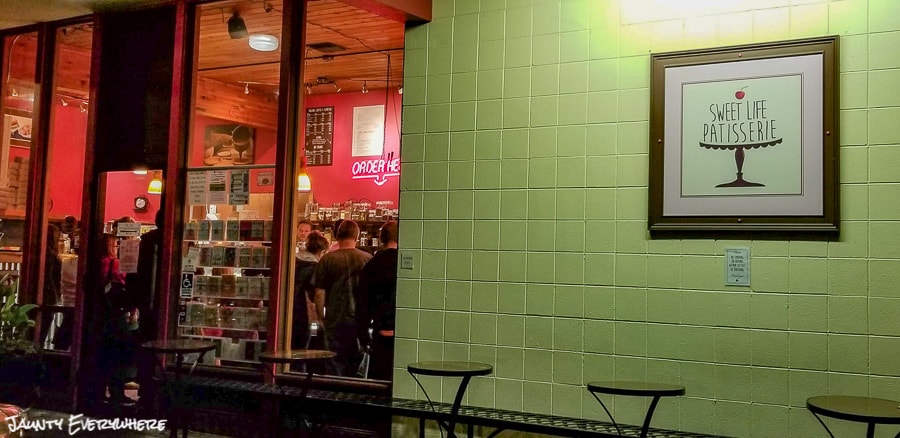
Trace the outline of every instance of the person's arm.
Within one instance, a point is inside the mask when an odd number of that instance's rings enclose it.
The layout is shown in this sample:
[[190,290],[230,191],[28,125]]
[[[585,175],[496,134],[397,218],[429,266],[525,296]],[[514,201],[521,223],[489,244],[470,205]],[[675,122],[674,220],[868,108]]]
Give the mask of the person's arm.
[[325,318],[325,289],[320,288],[316,288],[315,291],[314,301],[318,320],[321,324],[324,324]]

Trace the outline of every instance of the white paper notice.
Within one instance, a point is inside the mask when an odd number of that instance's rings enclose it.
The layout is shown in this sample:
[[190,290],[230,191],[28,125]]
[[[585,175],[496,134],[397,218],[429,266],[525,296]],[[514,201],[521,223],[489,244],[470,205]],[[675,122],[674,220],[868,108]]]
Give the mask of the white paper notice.
[[141,224],[136,222],[119,222],[116,227],[116,237],[139,237],[140,235]]
[[189,272],[194,271],[199,263],[200,253],[200,248],[195,246],[191,246],[188,250],[187,254],[183,258],[183,264],[182,271]]
[[227,185],[227,176],[228,172],[223,170],[217,170],[208,172],[208,204],[226,204],[228,200]]
[[384,130],[384,119],[385,109],[384,105],[354,107],[353,119],[352,156],[372,156],[381,155],[383,150]]
[[206,172],[188,172],[187,176],[188,182],[188,192],[187,196],[189,205],[203,205],[207,203],[207,176]]
[[120,272],[129,273],[137,273],[139,248],[140,240],[120,240],[118,249],[119,253],[119,268]]
[[229,205],[246,205],[249,201],[249,170],[232,170],[230,173],[230,194]]

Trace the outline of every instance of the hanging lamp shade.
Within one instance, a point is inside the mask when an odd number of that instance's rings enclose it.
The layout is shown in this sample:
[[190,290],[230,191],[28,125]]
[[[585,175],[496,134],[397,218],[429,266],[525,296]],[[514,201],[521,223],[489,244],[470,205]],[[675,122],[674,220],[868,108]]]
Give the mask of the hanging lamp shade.
[[231,39],[238,39],[247,37],[249,34],[243,18],[241,18],[239,14],[236,10],[232,16],[227,22],[228,32]]
[[298,178],[298,192],[311,192],[311,181],[309,176],[304,169],[299,173]]
[[154,177],[150,182],[148,186],[147,192],[150,194],[161,194],[162,192],[163,183],[158,173],[154,173]]

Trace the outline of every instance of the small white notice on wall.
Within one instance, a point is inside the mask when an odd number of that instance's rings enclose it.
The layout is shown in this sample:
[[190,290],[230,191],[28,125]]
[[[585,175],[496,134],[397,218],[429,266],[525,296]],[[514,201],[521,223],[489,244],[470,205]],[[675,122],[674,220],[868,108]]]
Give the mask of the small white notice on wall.
[[211,204],[226,204],[228,199],[226,188],[227,184],[227,171],[223,170],[218,170],[208,172],[208,202]]
[[743,247],[733,247],[731,248],[725,248],[725,269],[726,285],[750,286],[750,252],[749,248]]
[[384,130],[384,121],[385,109],[384,105],[376,105],[372,106],[354,107],[353,119],[352,157],[381,155],[383,150]]
[[119,271],[125,273],[137,273],[139,248],[140,240],[120,240],[118,249],[119,267]]
[[187,186],[188,190],[187,198],[190,205],[201,205],[206,204],[207,196],[207,177],[206,172],[187,172],[187,178],[188,182]]

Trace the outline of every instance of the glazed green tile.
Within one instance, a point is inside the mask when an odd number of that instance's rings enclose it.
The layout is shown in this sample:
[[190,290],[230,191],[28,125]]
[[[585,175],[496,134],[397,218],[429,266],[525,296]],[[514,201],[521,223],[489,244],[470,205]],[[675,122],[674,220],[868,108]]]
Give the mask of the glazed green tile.
[[[528,97],[532,92],[532,67],[520,67],[518,68],[510,68],[503,71],[503,98],[519,98]],[[535,75],[539,72],[534,72]]]
[[[502,127],[503,101],[499,100],[479,100],[477,104],[476,126],[478,130],[490,129],[494,129]],[[478,145],[478,138],[476,135],[476,159],[481,158],[490,158],[488,157],[480,157],[479,154],[491,154],[491,151],[484,152],[479,150]],[[496,157],[499,158],[499,143],[497,143]]]
[[[870,187],[875,187],[871,185],[841,185],[840,189],[841,205],[841,216],[842,220],[866,220],[870,218],[869,207],[871,200],[869,193]],[[873,216],[872,219],[877,219]]]
[[609,285],[616,284],[615,277],[616,273],[615,268],[615,263],[616,257],[612,254],[585,254],[584,259],[585,274],[584,281],[586,285]]
[[448,188],[452,190],[468,190],[474,188],[474,178],[475,166],[473,161],[460,161],[458,162],[450,162],[448,166],[449,172],[449,181]]
[[830,333],[851,334],[868,334],[868,299],[864,296],[855,297],[839,296],[832,296],[828,298],[828,330]]
[[424,133],[426,124],[425,123],[426,118],[425,111],[426,107],[424,105],[420,106],[409,106],[403,108],[403,113],[402,134],[417,134]]
[[716,352],[715,357],[716,362],[731,364],[746,365],[751,364],[752,356],[752,340],[751,331],[746,329],[718,328],[715,333],[714,343]]
[[751,327],[759,329],[785,330],[789,328],[789,302],[788,295],[774,294],[753,294],[751,300],[750,306],[751,312]]
[[[442,356],[446,360],[462,361],[469,359],[471,352],[471,346],[469,343],[453,342],[444,342]],[[455,395],[455,390],[451,390],[447,384],[443,382],[441,390],[442,400],[447,400],[452,399]],[[449,379],[446,378],[441,378],[445,382]]]
[[640,356],[645,356],[647,353],[647,325],[642,323],[620,322],[615,322],[615,354],[619,355]]
[[552,158],[556,156],[556,148],[558,140],[556,127],[540,127],[528,129],[529,141],[529,158]]
[[869,2],[865,0],[856,0],[852,1],[837,2],[829,5],[829,34],[845,35],[865,33],[867,29],[869,21],[867,16],[868,10],[867,6]]
[[872,235],[869,255],[874,258],[900,258],[900,249],[892,241],[892,237],[897,235],[900,230],[900,222],[895,222],[870,222],[869,225],[870,234]]
[[553,283],[555,276],[554,253],[529,252],[527,256],[527,267],[526,278],[528,282],[534,282]]
[[900,5],[894,2],[888,1],[873,1],[867,2],[869,7],[868,12],[869,25],[868,30],[871,32],[880,32],[900,30],[900,22],[897,18],[900,14]]
[[[614,306],[615,288],[604,286],[585,286],[584,294],[585,294],[584,302],[585,302],[584,308],[585,318],[608,319],[614,318]],[[611,256],[605,258],[612,260]],[[586,266],[589,266],[586,260]]]
[[613,59],[605,59],[603,60],[594,60],[589,62],[588,67],[588,90],[592,92],[603,91],[610,91],[615,90],[618,86],[619,64],[617,60]]
[[720,293],[716,294],[714,299],[716,318],[716,325],[724,327],[750,327],[751,319],[751,301],[751,293],[736,292],[734,293]]
[[396,303],[397,307],[414,308],[419,307],[419,302],[420,280],[416,279],[402,278],[398,278],[397,283],[397,294]]
[[419,338],[419,310],[406,309],[402,308],[398,308],[396,311],[396,317],[395,326],[398,337],[404,337]]
[[[828,387],[828,381],[827,374],[823,372],[791,369],[789,372],[789,388],[790,406],[806,409],[806,402],[810,394],[823,394],[827,393]],[[827,354],[823,352],[823,356],[827,359]]]
[[445,161],[449,159],[450,137],[447,133],[439,133],[435,134],[425,134],[425,161],[433,162],[438,161]]
[[792,293],[803,293],[822,294],[827,292],[827,260],[823,258],[799,258],[793,257],[789,259],[789,288]]
[[449,180],[449,163],[445,162],[428,162],[424,164],[424,190],[445,190],[448,188]]
[[592,320],[584,320],[584,332],[583,347],[585,352],[611,354],[614,352],[614,344],[615,336],[614,329],[615,325],[612,321]]
[[563,32],[575,30],[585,30],[589,28],[590,24],[590,0],[568,0],[560,3],[559,24],[559,30]]
[[423,197],[423,192],[417,192],[407,191],[400,193],[400,207],[399,214],[401,219],[422,219]]
[[870,355],[871,371],[873,374],[893,376],[900,374],[900,365],[896,359],[900,354],[900,338],[894,337],[872,337],[870,343]]
[[870,396],[878,398],[889,398],[893,394],[897,393],[898,389],[898,383],[894,377],[890,376],[870,376]]
[[554,282],[562,284],[582,284],[584,281],[584,255],[580,253],[557,253],[555,257],[555,265],[556,269]]
[[448,251],[446,266],[446,278],[454,280],[468,280],[472,278],[472,256],[470,251],[466,250],[467,251]]
[[582,414],[582,404],[587,401],[584,397],[584,389],[580,381],[578,384],[552,384],[552,398],[551,402],[552,406],[551,412],[553,415],[579,418]]
[[520,128],[529,126],[531,105],[528,98],[514,98],[512,99],[503,99],[503,105],[502,126],[505,128]]
[[789,298],[789,327],[791,330],[810,331],[816,331],[823,332],[827,330],[827,297],[823,295],[800,295],[792,294]]
[[529,163],[527,159],[505,159],[501,162],[500,175],[500,184],[502,188],[507,189],[512,188],[516,189],[527,188],[528,176],[528,165]]
[[651,322],[676,324],[681,322],[682,318],[682,301],[681,296],[682,292],[674,289],[648,289],[646,293],[647,299],[647,320]]
[[[521,97],[529,95],[529,85],[528,81],[530,80],[530,96],[554,95],[559,93],[560,74],[558,65],[554,64],[552,65],[545,65],[522,69],[530,73],[530,77],[522,77],[520,88],[524,90],[524,94],[517,96],[504,96],[507,97]],[[508,72],[512,70],[507,70],[507,78]]]
[[[504,67],[505,63],[505,40],[482,41],[478,43],[478,60],[479,80],[481,72],[491,70],[498,71]],[[498,93],[503,89],[498,86],[497,91]]]
[[478,36],[475,30],[478,29],[479,19],[478,15],[470,13],[466,14],[459,11],[459,5],[457,5],[456,15],[453,20],[453,28],[452,43],[453,47],[474,44],[478,41]]
[[467,190],[462,191],[453,191],[449,193],[448,202],[448,219],[471,219],[473,215],[474,192]]
[[424,76],[417,76],[415,77],[408,77],[403,80],[403,85],[405,93],[402,98],[402,102],[404,106],[422,105],[426,103],[427,94],[426,79]]
[[524,282],[526,278],[527,261],[525,252],[520,252],[502,251],[500,254],[499,265],[499,277],[500,281]]
[[685,24],[683,20],[679,19],[668,19],[661,21],[655,22],[651,29],[651,46],[654,52],[662,52],[679,50],[685,48]]
[[796,5],[791,7],[791,37],[811,37],[828,34],[828,4],[811,4],[809,5]]
[[896,298],[871,298],[868,303],[869,307],[869,333],[879,336],[900,336],[900,324],[895,323],[900,319],[900,299]]
[[828,352],[827,335],[824,333],[811,333],[789,332],[789,347],[790,351],[789,364],[792,369],[826,370],[828,365]]
[[587,123],[601,123],[616,122],[619,118],[618,113],[619,109],[618,100],[619,97],[617,91],[602,91],[598,92],[592,92],[588,94],[587,103]]
[[[613,374],[615,379],[622,380],[647,380],[647,371],[646,366],[647,360],[645,357],[616,357]],[[621,399],[615,411],[621,411],[622,404]],[[634,402],[632,412],[637,414],[638,408]]]
[[679,327],[675,325],[661,324],[648,324],[647,339],[648,349],[647,353],[649,357],[669,359],[679,359],[682,357],[681,348],[681,344],[678,337],[680,332]]
[[585,193],[584,189],[558,189],[556,195],[556,216],[558,220],[582,220],[585,216]]
[[493,10],[491,11],[482,11],[479,15],[479,20],[478,37],[480,41],[485,41],[502,40],[505,36],[505,11],[499,10]]
[[501,131],[497,130],[498,131],[478,131],[475,135],[475,159],[478,160],[500,159],[501,141]]
[[420,311],[419,326],[419,339],[428,340],[439,341],[443,340],[444,330],[444,312],[440,311],[434,311],[425,310]]
[[511,129],[503,131],[501,145],[501,156],[504,160],[509,159],[520,159],[527,158],[529,153],[529,131],[526,129]]
[[[715,365],[709,363],[687,362],[680,362],[680,369],[681,377],[680,384],[690,389],[691,397],[711,398],[715,397],[715,380],[710,376],[714,376],[715,370]],[[674,342],[678,343],[677,338]]]
[[444,249],[447,245],[447,231],[448,223],[445,221],[425,221],[423,224],[423,230],[422,247],[426,249]]
[[400,185],[402,191],[418,190],[422,190],[424,186],[424,163],[412,162],[408,163],[403,163],[401,168],[402,174]]
[[497,160],[480,160],[475,162],[475,168],[474,185],[476,189],[493,189],[500,188],[501,180],[501,161]]
[[[676,255],[650,255],[648,258],[648,286],[651,287],[676,289],[681,287],[681,257]],[[676,301],[679,296],[675,295]]]
[[525,381],[523,387],[524,400],[523,407],[524,412],[548,415],[551,413],[551,405],[552,395],[551,384],[547,383],[533,382]]
[[401,150],[404,165],[410,163],[423,161],[425,152],[425,136],[422,134],[408,134],[401,137],[402,141]]
[[753,365],[768,367],[778,367],[787,368],[790,354],[788,332],[784,331],[756,330],[751,331],[752,357]]
[[418,343],[418,356],[420,361],[425,360],[442,360],[444,348],[442,343],[438,342],[433,342],[425,340],[420,340]]
[[[687,289],[706,290],[720,290],[724,284],[724,269],[723,262],[720,257],[700,256],[683,256],[681,261],[682,277],[682,287]],[[759,269],[759,261],[755,259],[751,261],[751,275],[755,276],[750,280],[755,283]]]
[[[445,309],[451,311],[468,311],[471,307],[471,283],[467,281],[447,281],[445,288],[446,292],[445,305]],[[455,259],[458,254],[451,253],[449,260]],[[471,256],[469,255],[468,260],[471,261]]]
[[421,258],[421,250],[405,248],[400,250],[400,256],[405,256],[412,257],[414,266],[413,269],[398,269],[398,278],[420,278],[421,276],[422,265]]
[[645,88],[626,90],[619,91],[617,99],[618,103],[618,121],[622,122],[635,121],[646,121],[649,117],[649,89]]
[[523,7],[515,8],[507,6],[505,22],[506,26],[506,38],[510,38],[531,36],[532,32],[532,9]]
[[841,109],[865,109],[868,105],[868,72],[849,72],[840,75],[841,88],[839,97]]
[[520,315],[504,315],[498,315],[497,345],[513,347],[523,347],[525,336],[525,317]]
[[843,147],[841,153],[841,167],[840,171],[842,183],[864,183],[869,181],[869,150],[865,147]]
[[428,30],[428,26],[417,26],[406,30],[405,35],[405,49],[421,49],[427,47]]
[[647,241],[649,237],[645,222],[641,221],[617,221],[616,226],[616,251],[620,253],[647,253]]
[[873,351],[870,347],[869,341],[869,337],[865,336],[838,334],[828,334],[828,357],[829,363],[828,370],[832,372],[859,373],[865,373],[869,371],[869,355]]
[[528,192],[525,190],[503,190],[501,194],[500,217],[502,219],[526,219],[528,210]]
[[[583,373],[581,352],[553,351],[552,366],[553,373],[552,380],[555,383],[561,383],[581,386],[583,383],[582,373]],[[581,339],[580,332],[576,338]],[[583,392],[583,387],[578,389]],[[580,394],[575,398],[580,399]]]
[[599,59],[614,58],[618,56],[620,52],[620,42],[623,37],[621,31],[618,26],[611,28],[600,29],[592,26],[590,37],[590,55],[591,59]]
[[450,100],[450,81],[451,77],[448,73],[444,75],[436,75],[428,77],[426,88],[426,103],[431,104],[448,103]]
[[524,67],[532,64],[532,37],[507,37],[504,41],[504,51],[505,55],[504,66],[506,68]]
[[892,53],[897,44],[900,43],[900,33],[897,28],[890,32],[869,34],[868,39],[868,58],[870,70],[893,69],[900,67],[900,60],[896,55],[892,56],[885,56],[885,54]]
[[494,370],[494,374],[499,380],[507,378],[520,380],[524,378],[524,349],[520,348],[497,347],[497,364]]
[[[528,190],[528,219],[555,219],[556,192],[552,190]],[[555,172],[555,166],[551,167]]]
[[588,126],[587,133],[587,139],[586,156],[614,156],[616,152],[617,133],[616,124],[610,123],[594,124]]
[[500,193],[499,191],[489,190],[476,190],[474,198],[474,215],[475,219],[499,219]]
[[474,282],[472,286],[472,312],[486,312],[493,313],[497,312],[498,306],[498,287],[497,283],[487,282]]
[[588,62],[568,62],[559,65],[558,82],[558,92],[562,94],[575,93],[584,93],[588,91]]
[[867,292],[867,274],[868,268],[866,260],[856,259],[829,259],[828,264],[828,293],[832,295],[857,296],[865,296]]
[[531,98],[530,115],[530,126],[536,127],[545,126],[553,126],[558,124],[559,108],[559,96],[541,96]]
[[442,250],[422,250],[421,272],[422,278],[435,279],[445,279],[446,263],[446,252]]
[[498,301],[498,310],[501,313],[516,314],[523,314],[525,311],[525,284],[504,283],[499,284]]
[[539,348],[548,349],[552,348],[553,319],[548,317],[530,316],[525,318],[525,346],[529,348]]
[[779,258],[774,258],[756,257],[751,260],[751,286],[754,291],[773,292],[787,292],[790,288],[789,280],[790,264]]
[[751,400],[755,403],[760,403],[783,406],[788,403],[789,395],[789,373],[787,369],[760,368],[753,368],[751,371],[752,386],[751,393]]
[[532,38],[532,63],[535,65],[558,64],[560,61],[560,34],[547,34],[545,35],[537,35]]
[[651,42],[652,28],[650,23],[640,23],[636,24],[629,24],[620,26],[619,55],[623,57],[649,53],[651,46]]
[[897,81],[900,80],[900,70],[892,69],[888,70],[870,71],[868,75],[868,105],[871,107],[886,107],[897,106],[900,101],[900,87],[897,86]]
[[616,219],[616,189],[596,188],[598,189],[585,189],[585,219]]
[[[495,382],[491,379],[477,379],[471,383],[471,385],[466,395],[466,404],[478,407],[493,408],[495,401]],[[479,360],[476,362],[484,362],[483,360]]]
[[558,317],[572,317],[579,318],[583,317],[584,302],[584,288],[580,285],[556,285],[554,299],[554,315]]
[[619,89],[629,89],[646,88],[650,86],[650,70],[649,72],[650,63],[649,56],[645,54],[643,55],[620,58],[619,63],[618,70],[621,76],[618,85]]
[[577,157],[584,160],[586,149],[586,133],[587,131],[585,126],[566,126],[564,127],[559,127],[557,131],[557,155],[560,157]]
[[526,349],[524,353],[524,380],[549,382],[553,380],[553,353],[548,350]]
[[412,48],[404,50],[404,77],[418,77],[425,76],[427,70],[428,50],[424,48]]
[[681,254],[681,242],[679,239],[669,238],[663,238],[657,237],[648,241],[648,252],[652,254]]
[[527,221],[528,230],[527,235],[522,236],[526,242],[528,251],[552,251],[555,249],[556,221]]
[[894,122],[900,115],[900,108],[892,107],[894,108],[873,108],[868,110],[868,139],[870,145],[889,144],[893,144],[900,143],[900,126]]
[[558,123],[561,125],[582,125],[586,122],[587,96],[586,92],[576,94],[567,94],[559,96],[558,101]]
[[748,12],[737,12],[726,14],[718,15],[719,25],[719,31],[717,43],[724,45],[733,45],[752,40],[752,13]]
[[495,251],[473,251],[473,279],[485,281],[496,281],[497,279],[499,267],[499,254]]
[[550,34],[559,32],[559,21],[560,15],[559,6],[559,2],[537,2],[533,8],[533,25],[532,29],[534,35]]
[[452,56],[452,47],[433,47],[428,49],[428,74],[431,75],[448,74],[452,72],[451,64]]
[[477,85],[476,87],[478,100],[498,99],[503,97],[503,84],[504,76],[502,70],[487,70],[477,72]]
[[616,319],[622,321],[647,321],[647,294],[645,289],[633,288],[617,288],[615,291],[616,313]]
[[719,251],[717,250],[715,241],[710,239],[686,239],[682,241],[682,254],[687,255],[718,255]]
[[[450,20],[454,13],[454,9],[455,4],[452,2],[442,2],[438,1],[440,2],[436,2],[436,6],[433,7],[432,12],[433,17],[437,23],[442,23],[446,26],[449,26]],[[450,29],[445,29],[444,32],[448,34],[446,38],[449,38],[450,33]]]
[[840,112],[840,141],[842,145],[849,145],[863,146],[868,144],[868,110],[845,110]]
[[476,121],[476,103],[471,101],[467,102],[455,102],[451,104],[450,119],[451,117],[450,130],[457,131],[471,130],[475,129]]
[[[868,177],[870,182],[880,182],[887,183],[900,181],[900,171],[890,164],[895,162],[900,156],[900,146],[894,145],[888,146],[875,146],[863,149],[868,151],[869,159],[868,167],[869,171]],[[844,157],[843,150],[841,160],[843,161]]]
[[423,219],[445,219],[448,215],[448,192],[423,192]]
[[525,221],[511,221],[502,221],[500,224],[500,249],[504,251],[523,251],[527,248],[526,244],[527,228]]
[[[751,410],[753,405],[743,401],[738,401],[734,402],[728,401],[722,401],[716,403],[714,407],[718,424],[716,431],[719,434],[726,436],[736,436],[751,429]],[[727,44],[733,44],[732,41]]]
[[555,248],[557,251],[572,252],[583,252],[585,244],[585,225],[583,221],[558,221],[556,225],[556,243]]
[[710,363],[715,361],[716,350],[715,349],[715,333],[720,329],[708,327],[688,326],[679,326],[681,346],[681,350],[684,360]]
[[494,220],[488,221],[481,220],[475,221],[474,228],[474,249],[479,250],[495,250],[499,249],[499,239],[500,233],[499,226],[499,222]]
[[584,235],[584,250],[587,252],[613,252],[615,249],[615,222],[611,221],[585,221],[585,229],[588,230]]
[[588,187],[615,187],[616,183],[616,166],[617,158],[614,156],[590,156],[586,158],[586,174],[585,185]]
[[445,324],[444,331],[444,341],[455,342],[469,342],[469,334],[471,319],[471,313],[455,312],[445,312],[444,315]]
[[867,391],[867,384],[869,379],[867,376],[844,373],[828,373],[828,381],[829,389],[838,393],[853,395],[865,395]]
[[617,124],[617,152],[620,154],[647,154],[649,147],[649,123],[644,121],[628,122]]
[[579,31],[567,32],[559,34],[559,43],[560,49],[559,58],[559,62],[564,63],[586,61],[590,59],[590,31],[586,30]]
[[521,380],[498,379],[495,382],[496,399],[495,400],[496,408],[521,412],[524,405],[524,382]]
[[450,111],[450,104],[434,104],[426,106],[426,132],[431,133],[445,132],[449,131]]

